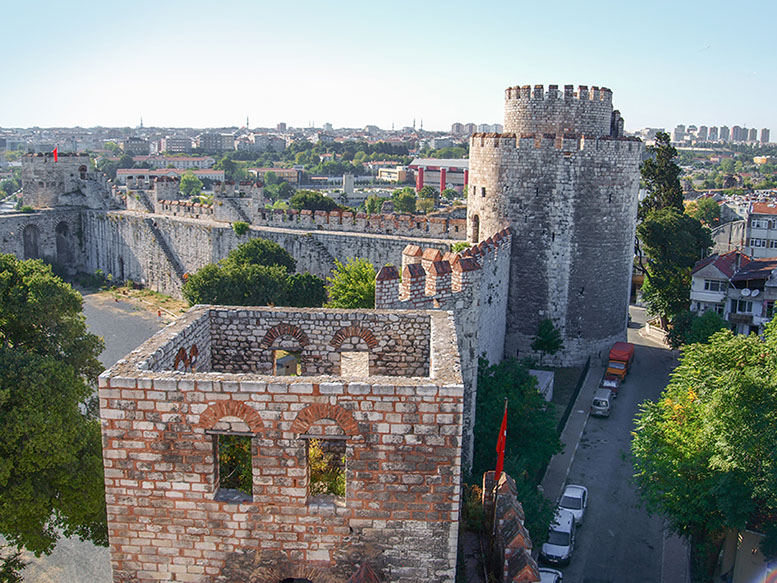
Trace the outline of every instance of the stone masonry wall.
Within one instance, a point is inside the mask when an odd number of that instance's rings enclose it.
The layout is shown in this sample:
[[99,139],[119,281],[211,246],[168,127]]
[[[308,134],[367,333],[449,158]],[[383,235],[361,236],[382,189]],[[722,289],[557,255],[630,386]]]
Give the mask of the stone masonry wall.
[[[443,312],[427,312],[433,349],[429,377],[370,377],[348,381],[325,376],[295,377],[207,372],[170,372],[164,358],[151,368],[149,358],[158,352],[173,353],[164,346],[175,339],[176,334],[221,310],[199,305],[101,376],[99,384],[111,558],[115,583],[255,581],[278,583],[278,573],[320,581],[344,583],[362,563],[370,563],[386,582],[454,581],[459,517],[460,450],[463,395],[452,316]],[[321,426],[332,427],[345,442],[346,495],[340,499],[310,495],[306,436]],[[253,487],[251,497],[239,502],[221,501],[215,445],[221,434],[235,431],[251,436]],[[306,317],[295,312],[289,323],[306,327]],[[399,330],[410,313],[396,312]]]
[[85,265],[85,241],[82,224],[82,216],[79,210],[44,209],[31,213],[18,213],[4,214],[0,216],[0,253],[10,253],[21,259],[43,259],[50,263],[56,263],[74,269]]
[[[273,366],[273,350],[281,349],[300,353],[301,374],[305,376],[326,375],[341,375],[341,352],[369,352],[369,371],[373,375],[398,376],[427,376],[429,372],[430,350],[430,330],[428,316],[407,313],[400,316],[378,312],[345,313],[340,311],[323,312],[313,309],[258,311],[237,308],[229,311],[219,310],[211,315],[212,363],[214,371],[236,373],[246,372],[272,374]],[[298,319],[305,323],[298,325],[284,324]]]
[[[321,277],[330,276],[336,258],[344,262],[351,257],[364,257],[376,266],[400,262],[402,249],[409,243],[420,241],[406,237],[333,232],[316,229],[312,230],[260,227],[252,226],[246,235],[237,237],[230,224],[125,211],[105,212],[85,211],[84,216],[84,239],[87,243],[86,268],[90,271],[100,269],[122,280],[129,278],[143,283],[152,289],[177,297],[181,294],[182,279],[177,276],[148,221],[155,222],[173,256],[185,272],[191,273],[210,263],[215,263],[226,257],[229,251],[253,237],[267,238],[281,245],[297,260],[297,271],[308,271]],[[425,246],[448,250],[450,242],[437,239],[420,240]]]
[[549,317],[564,335],[564,349],[555,356],[555,364],[582,363],[588,356],[609,348],[614,341],[625,338],[627,311],[636,218],[637,194],[642,147],[640,140],[603,137],[592,139],[575,135],[556,136],[552,135],[474,134],[471,140],[468,221],[469,239],[482,239],[508,226],[513,230],[505,355],[521,357],[532,353],[530,346],[540,320]]

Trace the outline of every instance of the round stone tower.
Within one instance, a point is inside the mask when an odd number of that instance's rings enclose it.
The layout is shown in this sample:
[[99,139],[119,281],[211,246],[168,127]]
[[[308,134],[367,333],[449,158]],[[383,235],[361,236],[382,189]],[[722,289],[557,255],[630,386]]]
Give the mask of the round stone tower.
[[505,355],[521,357],[532,355],[531,345],[540,321],[549,317],[562,332],[565,347],[555,357],[556,364],[577,364],[603,353],[617,340],[625,340],[635,234],[639,172],[643,146],[639,139],[622,137],[623,120],[612,105],[612,92],[605,88],[580,86],[576,92],[570,84],[561,92],[557,86],[511,87],[506,90],[505,134],[475,133],[470,140],[470,166],[468,192],[468,240],[476,244],[508,226],[513,230]]

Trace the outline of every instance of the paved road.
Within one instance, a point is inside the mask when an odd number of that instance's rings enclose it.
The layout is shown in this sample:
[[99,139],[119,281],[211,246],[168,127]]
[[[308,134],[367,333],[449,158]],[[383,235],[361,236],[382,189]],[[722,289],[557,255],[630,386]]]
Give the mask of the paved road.
[[570,566],[563,568],[564,580],[573,583],[611,583],[662,582],[664,555],[664,536],[661,517],[650,517],[641,506],[633,484],[633,469],[628,458],[633,421],[640,403],[647,399],[656,400],[668,381],[668,374],[675,365],[674,353],[638,335],[636,323],[642,319],[642,312],[633,313],[635,322],[629,332],[629,340],[637,345],[633,367],[616,401],[610,418],[590,417],[568,475],[568,483],[579,483],[588,487],[590,500],[584,524],[578,531],[575,551]]

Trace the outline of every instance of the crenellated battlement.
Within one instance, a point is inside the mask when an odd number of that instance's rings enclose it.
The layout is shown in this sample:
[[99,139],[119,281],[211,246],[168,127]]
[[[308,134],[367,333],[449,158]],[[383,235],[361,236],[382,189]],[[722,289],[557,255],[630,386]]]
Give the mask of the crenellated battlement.
[[572,85],[565,85],[561,91],[558,85],[549,85],[546,92],[544,85],[508,87],[505,91],[505,131],[517,134],[570,134],[589,135],[594,137],[611,136],[619,136],[617,121],[613,117],[612,91],[605,87],[579,85],[576,92]]
[[494,264],[501,258],[509,258],[511,239],[510,229],[503,229],[479,244],[458,253],[445,253],[433,248],[423,249],[419,246],[410,244],[406,246],[402,253],[401,279],[399,269],[392,265],[384,266],[376,277],[375,308],[410,309],[463,309],[471,306],[475,295],[467,296],[468,300],[459,305],[458,300],[469,294],[476,294],[476,284],[480,284],[482,275],[488,266]]
[[[90,159],[89,155],[85,153],[68,152],[58,153],[56,164],[88,164]],[[31,164],[35,165],[50,164],[54,163],[54,156],[52,152],[25,154],[22,158],[23,165]]]
[[572,133],[559,134],[551,133],[525,133],[518,135],[511,132],[506,133],[473,133],[470,140],[470,149],[494,149],[511,150],[516,149],[522,152],[530,152],[534,150],[556,150],[566,153],[578,151],[583,152],[631,152],[641,155],[642,143],[639,138],[631,137],[621,137],[580,135]]
[[460,240],[466,239],[466,220],[403,214],[380,214],[372,215],[336,210],[328,212],[324,211],[269,209],[261,209],[253,221],[257,225],[296,229],[315,229],[376,234],[416,236]]
[[528,85],[509,87],[505,90],[505,95],[506,101],[515,100],[532,101],[554,101],[558,100],[569,101],[575,100],[580,101],[601,102],[610,105],[612,104],[612,91],[608,88],[594,86],[590,87],[583,85],[578,86],[578,90],[576,92],[573,85],[565,85],[562,92],[557,85],[549,85],[546,93],[543,84],[533,86]]
[[214,213],[212,204],[204,204],[181,200],[158,200],[155,207],[156,213],[169,216],[176,216],[188,218],[203,219],[211,219]]

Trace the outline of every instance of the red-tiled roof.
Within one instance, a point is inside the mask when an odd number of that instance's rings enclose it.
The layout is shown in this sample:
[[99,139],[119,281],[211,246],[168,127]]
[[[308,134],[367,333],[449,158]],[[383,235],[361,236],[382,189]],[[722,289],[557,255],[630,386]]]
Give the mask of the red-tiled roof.
[[723,255],[714,254],[696,263],[691,273],[694,274],[708,265],[713,265],[723,273],[727,278],[732,278],[736,272],[737,268],[737,256],[739,256],[739,268],[745,266],[752,260],[747,256],[736,250]]
[[736,273],[732,280],[733,282],[763,279],[768,279],[773,271],[777,268],[777,257],[771,258],[756,259],[751,261]]
[[758,214],[777,215],[777,203],[754,202],[753,207],[752,214]]

